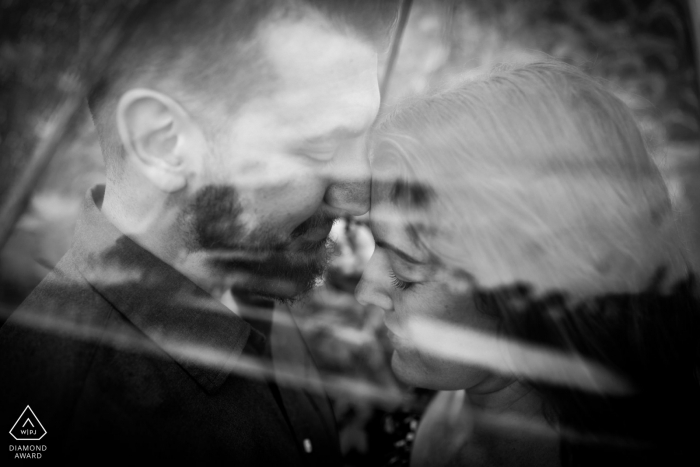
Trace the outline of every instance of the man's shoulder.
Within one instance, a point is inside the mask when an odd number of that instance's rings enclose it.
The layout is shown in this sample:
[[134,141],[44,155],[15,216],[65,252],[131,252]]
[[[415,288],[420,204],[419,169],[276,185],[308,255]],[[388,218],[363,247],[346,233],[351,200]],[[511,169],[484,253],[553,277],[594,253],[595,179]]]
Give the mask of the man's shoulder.
[[77,399],[89,371],[97,346],[113,312],[112,308],[90,285],[80,273],[74,256],[70,251],[41,282],[8,318],[0,330],[0,391],[3,395],[0,407],[11,413],[28,404],[34,409],[39,408],[48,420],[69,416],[69,411]]
[[[50,379],[49,372],[57,373],[69,369],[74,375],[89,359],[89,355],[113,311],[111,305],[92,288],[90,284],[80,273],[75,252],[69,251],[10,316],[0,329],[0,371],[7,377],[33,374],[40,379],[44,377]],[[33,371],[26,371],[31,366]]]
[[[83,324],[87,321],[94,323],[103,319],[111,311],[111,307],[81,274],[79,264],[84,259],[71,248],[56,265],[32,291],[7,320],[7,324],[14,325],[23,325],[34,328],[46,328],[61,324],[55,320],[63,322],[62,328],[66,328],[67,320],[79,319]],[[0,331],[1,337],[4,326]]]

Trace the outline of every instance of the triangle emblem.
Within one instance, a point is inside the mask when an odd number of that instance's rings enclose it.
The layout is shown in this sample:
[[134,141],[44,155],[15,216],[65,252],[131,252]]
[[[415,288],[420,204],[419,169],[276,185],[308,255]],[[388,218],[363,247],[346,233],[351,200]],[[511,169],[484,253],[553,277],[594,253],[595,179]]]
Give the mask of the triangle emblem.
[[41,440],[46,433],[46,431],[41,423],[32,410],[29,405],[24,410],[11,429],[9,433],[18,441],[36,441]]

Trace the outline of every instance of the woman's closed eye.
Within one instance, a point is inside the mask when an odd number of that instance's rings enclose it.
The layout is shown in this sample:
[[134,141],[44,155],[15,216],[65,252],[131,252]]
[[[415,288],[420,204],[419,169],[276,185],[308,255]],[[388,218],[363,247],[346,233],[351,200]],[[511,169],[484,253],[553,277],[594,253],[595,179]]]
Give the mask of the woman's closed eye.
[[405,290],[409,288],[416,283],[403,280],[398,278],[393,270],[389,269],[389,275],[392,279],[392,283],[395,288],[401,290]]

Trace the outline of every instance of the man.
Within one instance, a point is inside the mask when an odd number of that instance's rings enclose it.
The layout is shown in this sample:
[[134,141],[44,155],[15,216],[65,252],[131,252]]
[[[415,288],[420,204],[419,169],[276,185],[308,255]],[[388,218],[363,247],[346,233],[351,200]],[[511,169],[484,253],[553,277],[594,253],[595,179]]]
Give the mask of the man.
[[365,134],[378,112],[377,49],[386,39],[395,14],[390,1],[196,1],[146,2],[127,20],[129,34],[89,101],[106,163],[107,183],[88,192],[72,249],[0,330],[0,354],[2,421],[9,429],[28,404],[46,429],[44,459],[225,461],[235,465],[334,465],[340,462],[332,414],[304,344],[292,320],[279,308],[272,312],[269,300],[292,301],[311,289],[329,258],[328,234],[335,218],[367,212],[369,173],[364,149]]

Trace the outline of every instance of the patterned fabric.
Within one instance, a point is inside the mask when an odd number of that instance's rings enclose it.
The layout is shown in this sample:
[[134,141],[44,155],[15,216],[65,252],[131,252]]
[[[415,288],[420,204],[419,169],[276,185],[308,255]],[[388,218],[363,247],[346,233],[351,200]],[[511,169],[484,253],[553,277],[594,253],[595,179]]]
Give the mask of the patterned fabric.
[[408,466],[410,462],[410,456],[419,422],[425,410],[435,391],[412,388],[407,390],[405,402],[399,408],[391,412],[377,411],[367,425],[366,430],[369,441],[369,450],[367,458],[372,466]]
[[385,432],[393,439],[392,447],[385,465],[393,467],[402,466],[408,466],[410,462],[410,455],[419,421],[420,415],[410,410],[403,409],[399,411],[385,416],[384,421]]

